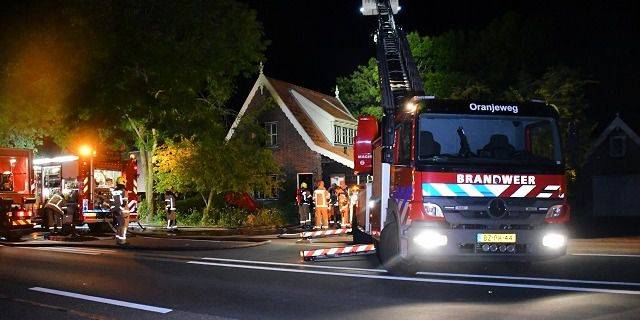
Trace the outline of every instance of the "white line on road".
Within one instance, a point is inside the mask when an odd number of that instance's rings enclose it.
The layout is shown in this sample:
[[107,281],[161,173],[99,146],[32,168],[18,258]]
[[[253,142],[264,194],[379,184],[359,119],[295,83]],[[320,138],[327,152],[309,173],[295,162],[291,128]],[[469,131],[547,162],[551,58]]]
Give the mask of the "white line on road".
[[433,283],[451,284],[479,286],[500,287],[522,288],[548,290],[563,291],[600,293],[635,295],[640,295],[640,291],[611,289],[580,287],[560,286],[545,285],[523,284],[495,282],[456,280],[412,277],[406,277],[382,275],[347,273],[334,272],[311,270],[283,268],[262,266],[246,265],[241,265],[199,261],[187,261],[188,264],[193,264],[234,268],[258,270],[298,273],[300,273],[348,277],[399,281]]
[[[447,273],[429,272],[417,272],[421,275],[434,276],[445,276],[450,277],[473,278],[499,279],[514,280],[525,280],[543,282],[553,282],[576,283],[608,285],[631,286],[640,286],[640,283],[636,282],[604,281],[555,278],[529,277],[474,274]],[[262,261],[240,260],[236,259],[214,258],[204,257],[203,260],[226,262],[233,262],[251,264],[286,266],[309,268],[342,270],[357,271],[371,272],[386,273],[387,271],[383,269],[355,268],[351,267],[327,266],[310,265],[306,264],[285,263]]]
[[595,253],[591,254],[585,254],[575,253],[570,255],[575,256],[586,256],[605,257],[621,257],[636,258],[640,258],[640,255],[624,254],[599,254]]
[[201,259],[208,260],[226,262],[236,262],[250,264],[274,265],[281,266],[287,266],[309,268],[325,269],[342,270],[354,271],[375,272],[385,273],[388,271],[381,269],[377,269],[359,268],[351,267],[329,266],[323,266],[303,264],[288,263],[274,262],[262,261],[240,260],[235,259],[215,258],[205,257]]
[[30,290],[52,294],[85,300],[119,306],[136,309],[153,312],[165,314],[174,310],[170,309],[140,304],[117,300],[87,295],[45,288],[37,287],[33,287],[28,289]]
[[462,278],[481,278],[496,279],[519,280],[526,280],[544,282],[553,282],[576,283],[591,284],[608,285],[631,286],[640,286],[640,283],[634,282],[601,281],[593,280],[580,280],[572,279],[550,278],[529,277],[511,276],[488,275],[474,274],[443,273],[433,272],[418,272],[419,275],[435,276],[461,277]]

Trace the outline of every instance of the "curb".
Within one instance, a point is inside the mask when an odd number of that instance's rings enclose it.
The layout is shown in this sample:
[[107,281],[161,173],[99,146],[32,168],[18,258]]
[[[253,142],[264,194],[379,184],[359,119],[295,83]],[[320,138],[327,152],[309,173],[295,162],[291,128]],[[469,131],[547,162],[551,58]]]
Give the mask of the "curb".
[[142,237],[162,239],[181,240],[189,240],[212,241],[218,241],[223,242],[228,241],[251,242],[267,242],[275,239],[277,235],[273,234],[273,238],[263,237],[237,236],[178,236],[180,235],[174,236],[158,234],[147,234],[135,232],[130,231],[130,235],[131,234]]
[[[270,240],[258,242],[236,241],[238,244],[225,247],[192,247],[188,246],[176,247],[152,247],[136,245],[130,245],[104,244],[69,242],[49,243],[37,243],[29,242],[25,243],[5,242],[0,242],[0,244],[9,247],[58,247],[62,246],[69,247],[99,248],[108,249],[122,249],[129,250],[152,251],[200,251],[219,250],[238,249],[254,247],[265,245],[271,242]],[[229,244],[230,241],[222,241],[209,240],[208,241],[215,242],[222,244]],[[190,240],[188,239],[174,239],[177,240]],[[198,240],[199,241],[207,241],[207,240]]]

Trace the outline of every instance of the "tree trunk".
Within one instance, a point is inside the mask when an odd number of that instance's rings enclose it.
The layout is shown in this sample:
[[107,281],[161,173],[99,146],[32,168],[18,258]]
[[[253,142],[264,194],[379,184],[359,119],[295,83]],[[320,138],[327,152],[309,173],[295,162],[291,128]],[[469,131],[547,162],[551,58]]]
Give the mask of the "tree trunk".
[[207,199],[205,208],[203,212],[202,222],[204,222],[211,221],[210,216],[211,218],[211,213],[210,215],[211,210],[214,193],[214,191],[212,190],[210,190]]
[[127,118],[132,128],[136,134],[136,139],[140,154],[140,159],[144,166],[145,178],[145,199],[147,206],[148,213],[146,219],[147,222],[152,221],[156,210],[154,198],[154,163],[153,156],[157,148],[158,142],[158,134],[156,129],[152,128],[151,130],[151,134],[142,126],[132,119],[127,114]]
[[155,214],[156,210],[154,195],[154,185],[153,156],[148,150],[140,149],[141,159],[144,164],[145,174],[145,191],[146,195],[145,199],[147,206],[148,213],[146,218],[147,222],[151,222]]

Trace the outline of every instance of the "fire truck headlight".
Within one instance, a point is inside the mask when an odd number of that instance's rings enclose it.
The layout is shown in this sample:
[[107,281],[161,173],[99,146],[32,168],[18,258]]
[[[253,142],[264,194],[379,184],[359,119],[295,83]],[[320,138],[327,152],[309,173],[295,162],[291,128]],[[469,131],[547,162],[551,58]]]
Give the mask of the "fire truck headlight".
[[423,231],[413,238],[414,242],[424,248],[428,249],[432,249],[438,247],[445,246],[448,241],[447,235],[443,235],[436,231],[430,230],[426,230],[428,231]]
[[556,233],[548,233],[543,237],[542,242],[543,246],[553,249],[557,249],[566,246],[567,240],[566,236]]
[[441,207],[436,204],[428,202],[423,204],[425,214],[434,217],[444,217]]

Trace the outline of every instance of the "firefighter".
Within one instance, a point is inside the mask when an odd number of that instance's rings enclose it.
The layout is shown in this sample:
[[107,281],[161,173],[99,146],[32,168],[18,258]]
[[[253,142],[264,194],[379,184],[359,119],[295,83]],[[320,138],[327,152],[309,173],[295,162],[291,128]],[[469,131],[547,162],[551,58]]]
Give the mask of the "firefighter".
[[340,224],[342,228],[346,227],[350,224],[349,215],[349,198],[347,192],[347,188],[345,182],[341,180],[339,188],[340,188],[338,195],[338,200],[340,215]]
[[331,187],[329,191],[330,195],[330,213],[329,211],[330,216],[329,223],[333,223],[334,227],[338,228],[340,224],[341,219],[340,202],[340,196],[343,192],[342,188],[338,185],[334,183]]
[[298,199],[299,197],[299,211],[300,225],[307,226],[311,224],[310,207],[312,200],[312,196],[311,192],[307,188],[307,184],[303,181],[300,186]]
[[177,228],[176,218],[176,213],[175,200],[176,202],[175,194],[170,190],[166,190],[164,196],[165,206],[165,210],[167,222],[167,230],[173,229]]
[[126,190],[125,191],[126,179],[121,176],[116,179],[116,184],[115,188],[111,189],[110,210],[113,216],[116,226],[116,242],[118,245],[122,245],[126,244],[126,233],[128,224],[129,212],[127,207]]
[[44,209],[47,222],[47,229],[52,226],[54,227],[53,232],[57,234],[57,229],[58,227],[62,228],[62,221],[64,214],[65,200],[61,195],[59,191],[56,191],[46,204]]
[[319,181],[318,186],[313,195],[313,201],[315,204],[315,229],[322,229],[320,228],[328,229],[329,192],[325,189],[323,181]]

